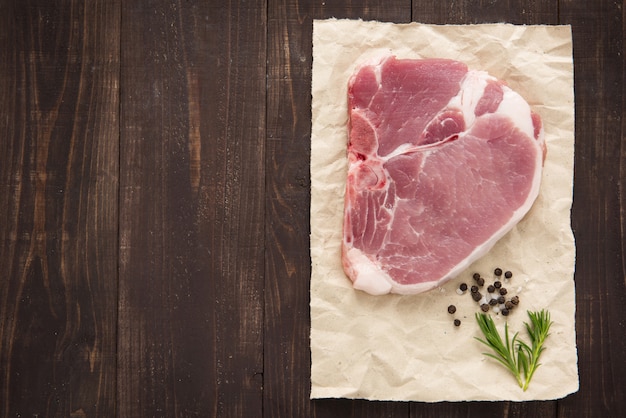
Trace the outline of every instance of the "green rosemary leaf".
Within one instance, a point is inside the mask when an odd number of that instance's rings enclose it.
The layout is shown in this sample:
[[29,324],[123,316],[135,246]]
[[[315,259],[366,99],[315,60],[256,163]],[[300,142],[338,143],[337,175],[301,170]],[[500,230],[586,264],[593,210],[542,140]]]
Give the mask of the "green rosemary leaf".
[[518,350],[518,371],[520,375],[527,375],[528,371],[528,359],[526,354],[524,350]]
[[494,353],[483,353],[483,355],[495,359],[512,373],[521,388],[526,391],[533,376],[540,364],[538,359],[545,349],[543,345],[549,334],[551,323],[549,312],[543,310],[539,312],[526,311],[530,320],[530,324],[526,322],[524,324],[531,341],[529,344],[519,338],[519,334],[515,333],[511,339],[509,333],[508,322],[504,326],[504,339],[500,334],[491,316],[481,313],[476,313],[476,320],[485,339],[474,337],[480,342],[491,349]]

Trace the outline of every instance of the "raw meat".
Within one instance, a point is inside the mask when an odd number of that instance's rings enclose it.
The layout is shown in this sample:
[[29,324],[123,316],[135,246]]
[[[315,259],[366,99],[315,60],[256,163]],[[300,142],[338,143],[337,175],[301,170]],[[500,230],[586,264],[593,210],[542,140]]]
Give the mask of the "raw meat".
[[464,63],[444,59],[404,60],[386,56],[382,61],[360,67],[350,79],[348,88],[349,132],[348,154],[349,162],[345,202],[342,258],[344,269],[356,288],[374,295],[390,293],[412,294],[430,290],[458,274],[483,255],[527,213],[538,195],[545,151],[541,121],[525,100],[502,82],[482,71],[469,70]]

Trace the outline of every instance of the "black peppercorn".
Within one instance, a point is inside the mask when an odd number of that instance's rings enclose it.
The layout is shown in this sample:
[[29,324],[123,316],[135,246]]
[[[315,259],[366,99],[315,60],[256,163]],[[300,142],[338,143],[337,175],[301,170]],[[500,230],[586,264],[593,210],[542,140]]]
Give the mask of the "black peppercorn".
[[494,283],[494,287],[498,289],[501,288],[502,284],[500,281],[495,281]]
[[502,275],[502,270],[501,268],[497,268],[494,270],[494,274],[499,277],[500,276]]
[[510,301],[506,301],[505,304],[505,308],[509,310],[512,310],[513,309],[515,305]]
[[456,312],[456,307],[453,305],[449,305],[448,308],[448,313],[453,314]]
[[489,304],[492,306],[494,306],[498,304],[498,300],[494,298],[493,298],[489,300]]
[[500,304],[504,304],[505,302],[505,297],[503,296],[499,296],[497,300],[498,303]]
[[480,287],[484,286],[485,281],[484,280],[481,276],[477,281],[477,282]]
[[507,293],[507,289],[505,288],[500,288],[499,291],[500,295],[506,295]]
[[478,302],[482,298],[482,294],[479,292],[474,292],[476,293],[472,293],[472,297],[474,301]]
[[461,321],[459,319],[455,319],[454,321],[454,325],[458,327],[459,325],[460,327]]
[[506,309],[503,309],[499,312],[501,312],[503,316],[508,316],[509,314],[509,310],[505,308]]
[[478,280],[480,278],[480,274],[478,273],[474,273],[473,276],[472,276],[474,280]]
[[515,297],[511,298],[511,302],[515,305],[518,305],[519,303],[519,297],[517,296],[513,296]]
[[512,276],[512,272],[510,271],[506,271],[504,274],[505,278],[510,279]]
[[459,287],[460,290],[464,292],[468,289],[468,287],[466,283],[461,283]]
[[471,288],[471,293],[475,293],[478,292],[478,286],[474,285]]
[[490,305],[485,303],[480,306],[480,307],[483,312],[485,312],[489,311],[490,307]]
[[489,285],[487,289],[489,293],[494,293],[495,291],[495,286],[491,285]]

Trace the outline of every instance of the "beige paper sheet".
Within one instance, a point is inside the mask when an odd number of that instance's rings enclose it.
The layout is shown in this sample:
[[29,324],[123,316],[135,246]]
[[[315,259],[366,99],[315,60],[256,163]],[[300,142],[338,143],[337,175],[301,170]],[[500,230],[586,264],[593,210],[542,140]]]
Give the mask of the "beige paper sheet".
[[[313,32],[311,174],[311,256],[312,260],[311,295],[311,398],[361,398],[373,400],[437,401],[486,400],[543,400],[560,398],[579,390],[575,333],[574,240],[570,225],[573,173],[574,135],[574,104],[571,30],[569,26],[520,26],[502,24],[443,26],[419,24],[399,24],[332,19],[315,21]],[[342,270],[340,249],[343,217],[343,201],[346,171],[347,115],[347,82],[355,67],[365,60],[390,53],[403,58],[443,57],[463,61],[472,69],[484,70],[505,81],[525,98],[543,119],[548,150],[539,197],[529,214],[485,256],[454,280],[428,293],[410,296],[373,296],[354,290]],[[514,276],[507,287],[521,297],[520,307],[508,317],[509,326],[525,337],[523,322],[528,320],[525,310],[549,309],[554,322],[541,363],[528,390],[523,393],[507,370],[481,354],[486,350],[473,338],[481,334],[473,316],[478,308],[468,295],[459,296],[455,291],[461,281],[470,283],[472,272],[479,272],[489,279],[495,266],[514,271]],[[454,316],[447,313],[449,303],[458,306]],[[462,319],[461,327],[453,327],[452,317]],[[504,317],[496,316],[496,323],[503,328]]]

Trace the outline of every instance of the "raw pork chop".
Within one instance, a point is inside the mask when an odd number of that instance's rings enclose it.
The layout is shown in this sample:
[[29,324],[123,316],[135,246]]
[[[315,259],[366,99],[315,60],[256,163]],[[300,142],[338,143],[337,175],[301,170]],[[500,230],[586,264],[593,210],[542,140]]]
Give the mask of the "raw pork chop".
[[375,295],[390,293],[411,294],[426,291],[442,284],[462,271],[484,254],[527,213],[538,195],[545,148],[540,118],[532,112],[526,101],[502,82],[484,72],[470,70],[461,62],[440,59],[404,60],[388,57],[381,61],[360,67],[350,79],[348,89],[349,118],[348,171],[345,204],[342,258],[344,269],[356,288]]

